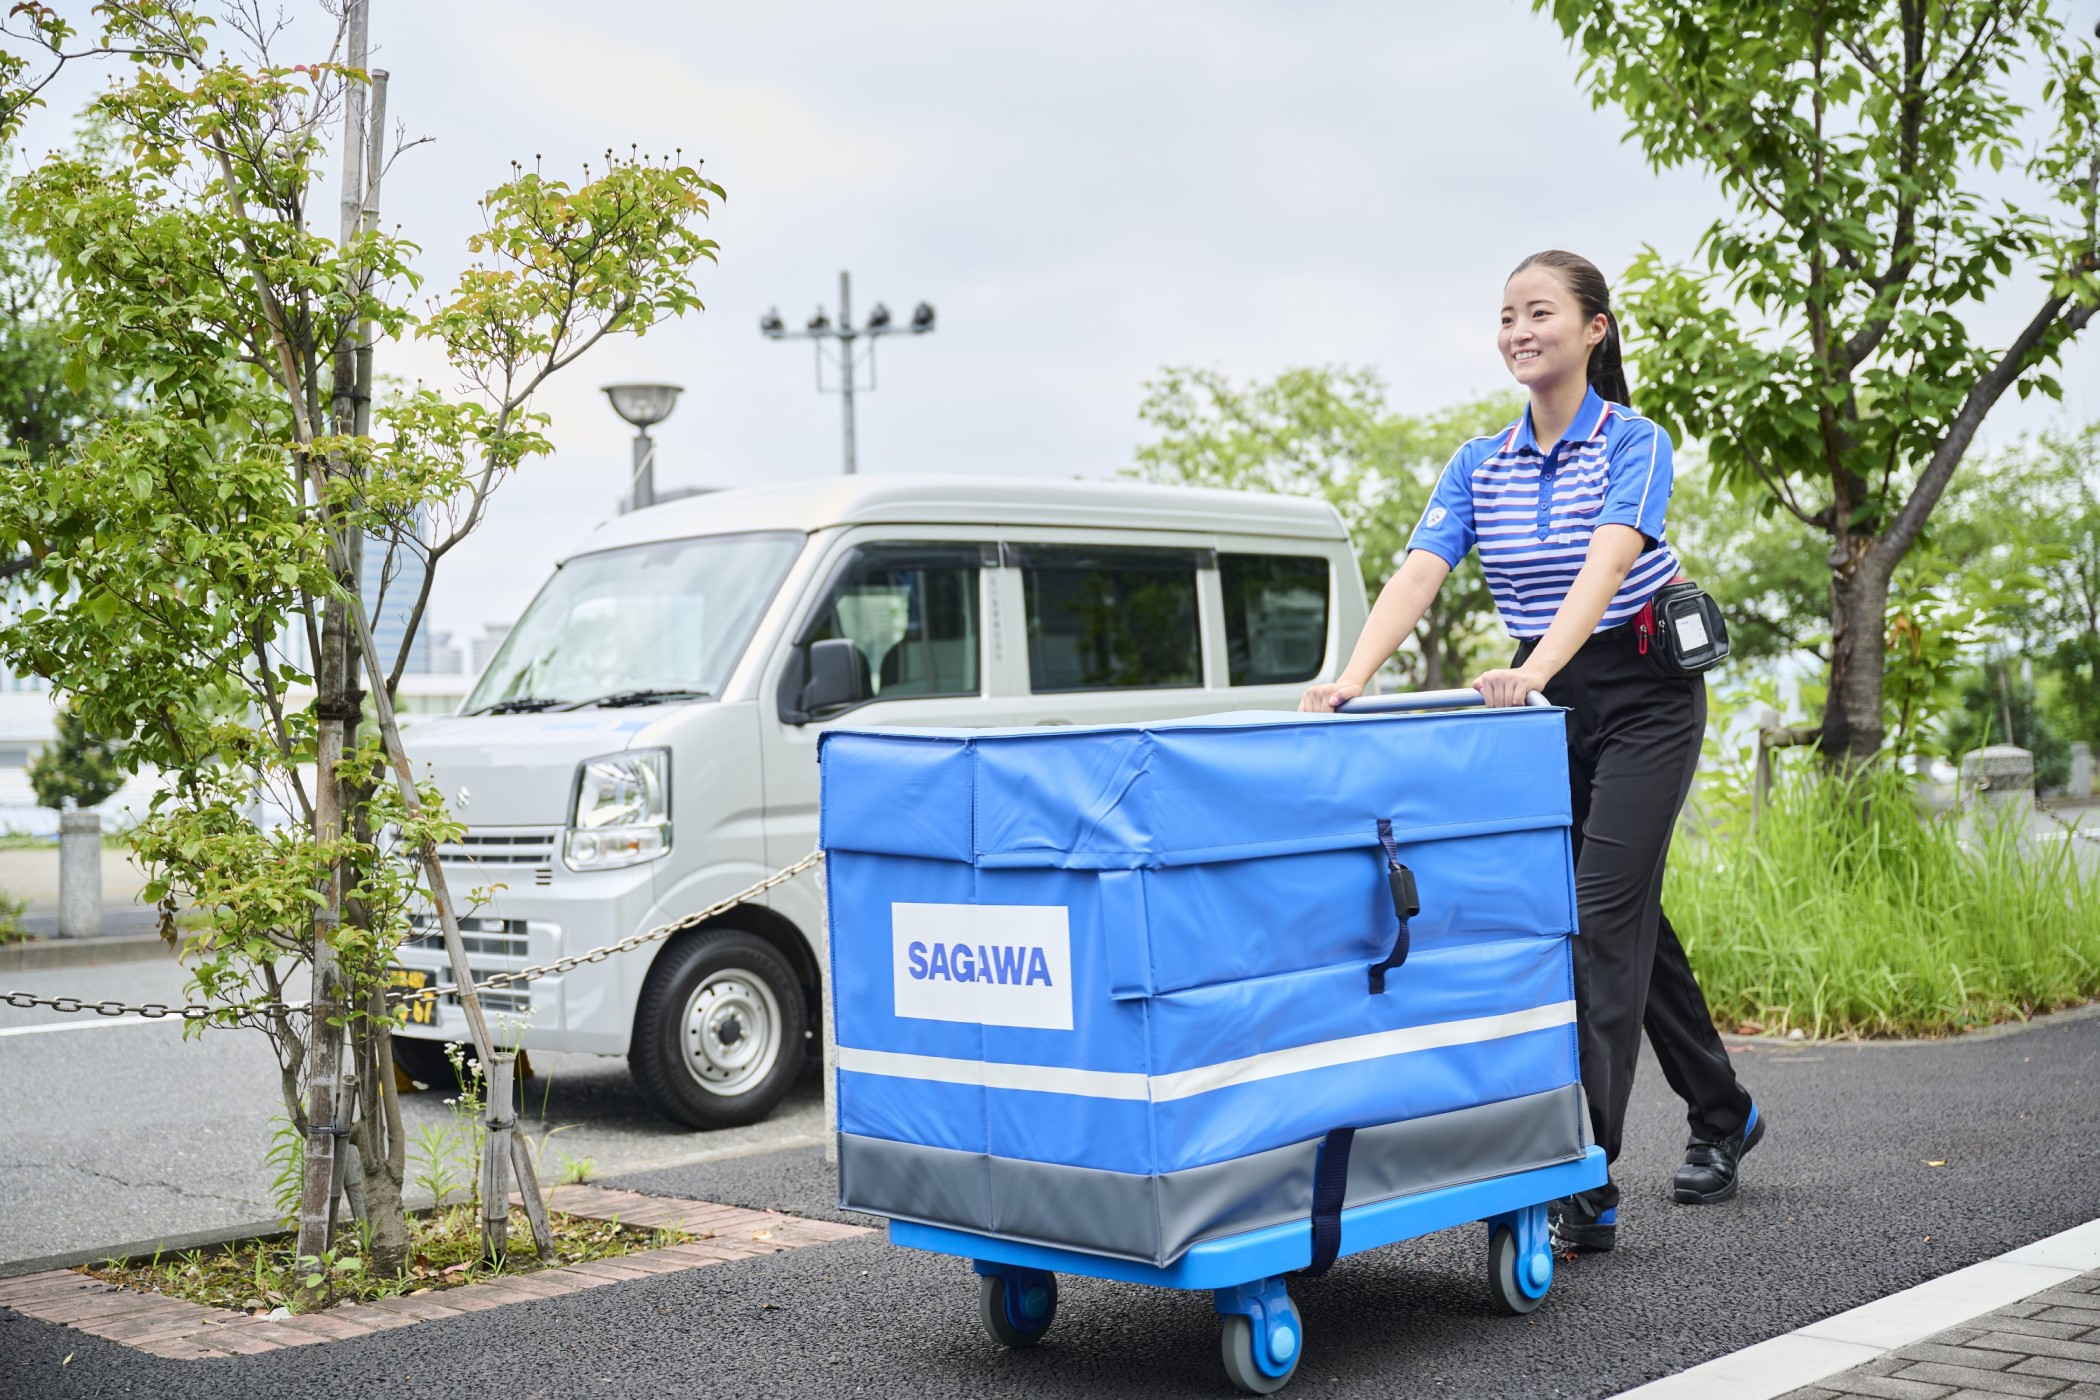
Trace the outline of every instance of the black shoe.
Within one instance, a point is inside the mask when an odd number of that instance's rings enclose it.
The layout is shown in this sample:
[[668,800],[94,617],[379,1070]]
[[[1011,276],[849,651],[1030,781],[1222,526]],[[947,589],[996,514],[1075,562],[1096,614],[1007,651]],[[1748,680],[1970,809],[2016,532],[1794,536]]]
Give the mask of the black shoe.
[[1615,1246],[1617,1206],[1597,1211],[1581,1194],[1554,1200],[1548,1206],[1549,1233],[1555,1252],[1610,1252]]
[[1762,1140],[1766,1124],[1754,1103],[1743,1131],[1717,1141],[1711,1141],[1695,1136],[1687,1144],[1685,1163],[1674,1175],[1672,1185],[1675,1202],[1682,1204],[1715,1204],[1732,1198],[1738,1190],[1738,1168],[1741,1159]]

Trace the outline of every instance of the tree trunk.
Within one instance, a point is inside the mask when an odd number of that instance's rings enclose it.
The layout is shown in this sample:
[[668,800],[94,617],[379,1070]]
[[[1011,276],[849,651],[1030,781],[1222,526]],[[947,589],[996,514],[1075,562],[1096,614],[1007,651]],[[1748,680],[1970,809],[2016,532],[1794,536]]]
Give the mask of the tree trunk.
[[1890,579],[1870,552],[1871,540],[1855,540],[1852,560],[1834,568],[1832,588],[1832,646],[1829,688],[1822,724],[1821,751],[1827,764],[1850,772],[1872,762],[1884,739],[1883,688],[1886,654],[1886,611]]

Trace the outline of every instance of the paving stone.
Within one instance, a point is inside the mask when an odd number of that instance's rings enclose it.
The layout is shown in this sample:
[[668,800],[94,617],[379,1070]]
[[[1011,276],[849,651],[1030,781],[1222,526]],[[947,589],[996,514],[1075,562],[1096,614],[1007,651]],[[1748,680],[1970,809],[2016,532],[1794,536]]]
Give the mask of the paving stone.
[[[2078,1341],[2041,1337],[2020,1337],[2002,1334],[1988,1334],[1988,1343],[2008,1351],[2016,1351],[2029,1355],[2049,1356],[2072,1359],[2090,1363],[2100,1363],[2100,1345]],[[1979,1339],[1978,1346],[1987,1345],[1985,1339]]]
[[1976,1334],[1982,1337],[1991,1333],[2010,1334],[2010,1340],[2017,1341],[2027,1337],[2044,1337],[2062,1339],[2074,1339],[2087,1330],[2074,1323],[2048,1321],[2037,1317],[2010,1317],[2001,1312],[1991,1314],[1986,1320],[1989,1324],[1989,1331]]
[[1899,1378],[1957,1387],[1971,1388],[1987,1395],[2027,1397],[2031,1400],[2045,1400],[2064,1387],[2062,1381],[2038,1377],[2014,1375],[2002,1372],[1959,1365],[1927,1362],[1911,1366],[1896,1374]]
[[2019,1373],[2100,1384],[2100,1365],[2091,1362],[2046,1355],[2026,1358],[2009,1369]]
[[[1902,1347],[1895,1355],[1910,1362],[1934,1362],[1985,1370],[1994,1370],[2008,1367],[2019,1357],[2000,1350],[1983,1350],[1921,1342]],[[2030,1354],[2022,1350],[2019,1355]]]
[[2089,1329],[2100,1326],[2100,1308],[2065,1306],[2059,1304],[2047,1308],[2034,1315],[2044,1320],[2058,1321],[2083,1325]]
[[1842,1378],[1842,1389],[1839,1393],[1850,1400],[1854,1397],[1869,1397],[1873,1400],[1941,1400],[1948,1392],[1948,1386],[1898,1378],[1849,1374]]

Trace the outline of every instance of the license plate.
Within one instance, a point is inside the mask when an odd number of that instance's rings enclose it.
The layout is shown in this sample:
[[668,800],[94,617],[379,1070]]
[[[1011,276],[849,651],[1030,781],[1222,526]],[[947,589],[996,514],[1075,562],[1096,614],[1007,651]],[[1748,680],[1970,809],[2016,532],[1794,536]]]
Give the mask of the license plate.
[[[432,975],[428,970],[407,968],[396,965],[388,969],[388,986],[391,991],[420,991],[432,985]],[[408,1024],[435,1025],[437,997],[424,997],[403,1002],[407,1020]]]

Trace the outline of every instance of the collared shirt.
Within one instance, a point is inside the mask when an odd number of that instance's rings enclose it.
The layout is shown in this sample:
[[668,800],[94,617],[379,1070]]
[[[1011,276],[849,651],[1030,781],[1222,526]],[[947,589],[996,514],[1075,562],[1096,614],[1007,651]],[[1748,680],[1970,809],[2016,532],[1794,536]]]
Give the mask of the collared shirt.
[[1563,438],[1546,451],[1535,441],[1529,410],[1506,430],[1462,444],[1443,472],[1408,547],[1429,551],[1454,567],[1476,546],[1500,616],[1513,638],[1544,636],[1585,560],[1597,526],[1618,523],[1639,530],[1648,541],[1597,625],[1598,632],[1625,623],[1680,570],[1679,560],[1665,540],[1665,508],[1673,483],[1671,439],[1660,427],[1624,406],[1605,402],[1592,388]]

